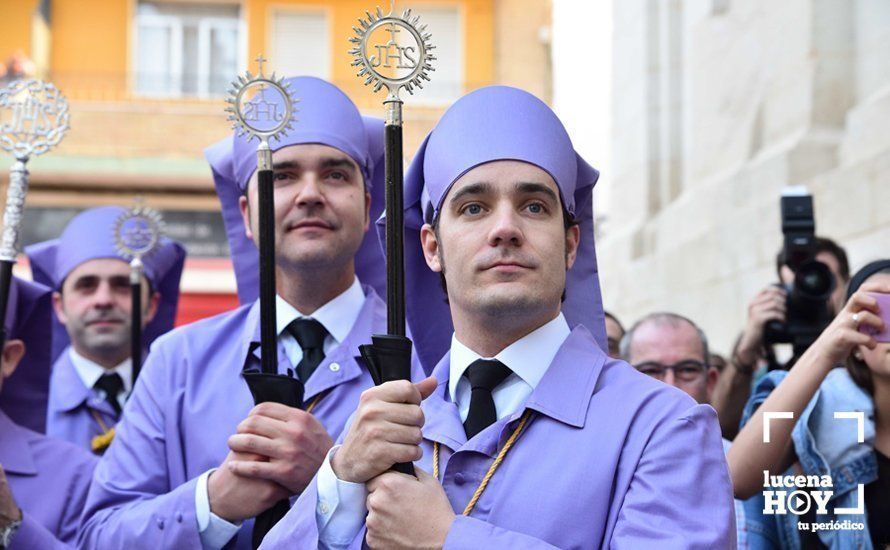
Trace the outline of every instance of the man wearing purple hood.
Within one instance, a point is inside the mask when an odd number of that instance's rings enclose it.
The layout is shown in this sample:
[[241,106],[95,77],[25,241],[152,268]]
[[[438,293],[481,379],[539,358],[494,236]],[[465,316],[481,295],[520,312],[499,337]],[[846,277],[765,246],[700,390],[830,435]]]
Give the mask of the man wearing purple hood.
[[[80,515],[96,460],[90,453],[69,443],[45,436],[15,422],[3,408],[0,412],[0,548],[18,550],[68,548],[74,545]],[[22,390],[21,378],[17,384],[15,378],[28,371],[28,381],[47,383],[51,365],[48,333],[52,315],[52,290],[44,286],[18,279],[12,281],[5,324],[10,338],[5,343],[0,361],[0,395],[6,398]]]
[[[131,295],[129,263],[118,251],[114,241],[114,224],[126,210],[119,206],[106,206],[85,210],[68,223],[60,238],[26,247],[35,280],[54,289],[53,302],[56,318],[53,324],[53,370],[50,384],[45,433],[101,454],[111,442],[124,405],[133,387],[131,333]],[[164,238],[158,248],[144,259],[143,294],[143,339],[146,349],[156,337],[173,328],[186,250],[178,243]]]
[[385,306],[371,285],[383,282],[384,263],[375,235],[367,236],[372,212],[383,208],[380,199],[372,200],[372,193],[382,193],[382,121],[363,118],[351,100],[334,85],[313,77],[287,79],[300,101],[299,121],[283,140],[273,143],[278,352],[279,373],[295,376],[304,384],[306,411],[267,402],[256,406],[241,373],[260,370],[260,333],[256,247],[252,241],[257,233],[256,145],[241,138],[229,138],[207,150],[223,212],[243,306],[236,310],[183,327],[159,339],[153,347],[114,443],[98,467],[85,510],[80,545],[89,548],[118,548],[133,544],[162,548],[250,548],[254,517],[282,499],[302,492],[358,403],[361,392],[374,385],[369,372],[358,360],[358,347],[386,328]]
[[[732,493],[715,412],[674,388],[657,383],[625,363],[608,358],[595,256],[591,192],[599,174],[577,155],[561,122],[543,102],[522,90],[490,86],[466,95],[449,109],[421,147],[406,176],[406,223],[414,250],[406,252],[408,320],[420,353],[448,352],[433,372],[434,380],[386,383],[366,393],[341,446],[335,448],[293,510],[267,535],[262,548],[359,548],[362,544],[382,548],[728,548],[734,546]],[[388,470],[392,463],[414,460],[417,478]],[[454,328],[450,342],[439,337],[443,323]]]

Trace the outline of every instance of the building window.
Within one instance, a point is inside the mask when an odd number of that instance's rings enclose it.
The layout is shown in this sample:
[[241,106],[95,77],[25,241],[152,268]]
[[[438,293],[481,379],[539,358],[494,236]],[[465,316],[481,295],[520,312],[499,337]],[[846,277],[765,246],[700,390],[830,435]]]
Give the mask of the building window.
[[[464,92],[463,30],[460,9],[456,6],[421,6],[411,11],[420,16],[420,25],[427,25],[426,31],[432,34],[430,41],[435,47],[432,53],[438,58],[432,64],[435,70],[430,73],[430,82],[423,81],[424,88],[418,92],[417,102],[451,102],[460,97]],[[401,40],[407,41],[405,37],[399,36]]]
[[136,94],[163,97],[210,97],[224,95],[228,84],[236,74],[239,66],[239,45],[241,41],[239,6],[235,4],[181,3],[138,0],[136,20],[135,79]]
[[271,25],[270,50],[272,54],[272,65],[279,74],[290,77],[295,76],[314,76],[326,79],[331,78],[331,42],[327,11],[323,9],[292,9],[280,8],[271,12]]

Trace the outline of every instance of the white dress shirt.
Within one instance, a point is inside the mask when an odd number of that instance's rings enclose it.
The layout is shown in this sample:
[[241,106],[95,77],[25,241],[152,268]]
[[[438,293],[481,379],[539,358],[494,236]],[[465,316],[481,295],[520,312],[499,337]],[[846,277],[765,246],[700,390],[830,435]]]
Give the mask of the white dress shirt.
[[[324,351],[326,356],[347,337],[357,319],[366,298],[359,281],[356,277],[351,286],[345,291],[325,304],[310,315],[303,314],[279,296],[276,296],[276,327],[278,339],[291,365],[296,367],[302,359],[302,349],[294,337],[285,329],[297,318],[307,318],[316,320],[324,326],[328,333],[324,342]],[[208,478],[215,468],[204,473],[198,478],[195,495],[196,514],[201,542],[205,549],[220,549],[234,537],[240,528],[240,524],[233,524],[214,514],[210,509],[208,486]]]
[[[539,383],[565,340],[570,335],[570,328],[561,312],[557,317],[505,348],[493,358],[484,358],[467,347],[453,335],[450,351],[449,394],[457,406],[461,421],[467,419],[471,395],[470,382],[463,375],[467,368],[477,359],[496,359],[512,370],[508,378],[491,392],[499,420],[520,410]],[[335,446],[328,454],[319,471],[317,478],[318,501],[316,508],[316,517],[319,533],[319,547],[325,549],[345,548],[349,546],[362,527],[367,513],[366,501],[367,491],[364,484],[347,482],[336,477],[331,465],[331,459],[339,447]]]
[[132,358],[128,358],[113,368],[108,369],[81,355],[75,351],[73,346],[70,346],[68,351],[69,357],[77,374],[86,387],[96,393],[103,399],[107,398],[102,391],[97,389],[92,389],[101,376],[108,374],[117,373],[121,378],[123,382],[123,390],[117,397],[120,406],[123,407],[132,390],[133,383],[132,370]]

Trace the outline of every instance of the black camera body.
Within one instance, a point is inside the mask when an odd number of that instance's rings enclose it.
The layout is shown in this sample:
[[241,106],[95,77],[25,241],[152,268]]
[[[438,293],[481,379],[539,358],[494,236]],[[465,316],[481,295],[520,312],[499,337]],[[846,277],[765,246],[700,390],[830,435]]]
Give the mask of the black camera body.
[[[782,256],[784,263],[795,273],[792,284],[782,285],[787,291],[786,322],[770,321],[764,328],[764,343],[769,351],[774,344],[791,344],[793,348],[793,362],[815,341],[832,320],[830,298],[837,282],[826,264],[816,260],[818,250],[815,232],[815,222],[812,195],[786,195],[781,198],[782,229],[784,238]],[[783,367],[770,364],[770,369]]]

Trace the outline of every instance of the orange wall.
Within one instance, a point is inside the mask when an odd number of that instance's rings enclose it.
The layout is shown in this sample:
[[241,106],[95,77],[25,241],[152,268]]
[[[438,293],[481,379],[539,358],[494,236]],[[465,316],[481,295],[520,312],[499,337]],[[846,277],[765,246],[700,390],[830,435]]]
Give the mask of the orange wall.
[[472,87],[478,87],[492,84],[495,76],[494,65],[494,11],[493,0],[478,0],[465,3],[463,24],[465,36],[464,50],[465,82]]
[[101,77],[115,76],[122,77],[128,69],[129,33],[132,25],[131,0],[54,0],[52,4],[52,40],[51,63],[53,73],[67,77],[76,76],[80,78],[92,76]]
[[37,0],[0,0],[0,63],[5,63],[9,56],[17,50],[22,50],[27,55],[31,55],[31,20],[32,14],[37,4]]

